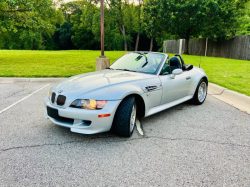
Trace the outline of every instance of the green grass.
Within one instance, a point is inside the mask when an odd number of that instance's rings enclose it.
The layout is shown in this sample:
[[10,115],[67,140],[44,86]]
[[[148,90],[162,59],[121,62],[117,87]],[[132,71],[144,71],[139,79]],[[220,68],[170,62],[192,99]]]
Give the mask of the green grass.
[[[16,51],[0,50],[0,77],[67,77],[78,74],[94,71],[95,69],[95,58],[100,55],[100,51]],[[250,96],[250,61],[238,60],[221,58],[207,57],[201,57],[201,66],[207,73],[210,82],[214,83]],[[201,56],[183,55],[186,64],[192,64],[199,67],[200,57]],[[108,51],[104,54],[113,62],[126,52],[122,51]],[[173,54],[169,55],[173,57]]]
[[[70,76],[88,72],[95,71],[95,58],[100,56],[100,51],[64,51],[24,51],[14,50],[10,51],[6,50],[0,50],[0,77],[70,77]],[[105,55],[110,58],[111,63],[126,52],[105,52]]]

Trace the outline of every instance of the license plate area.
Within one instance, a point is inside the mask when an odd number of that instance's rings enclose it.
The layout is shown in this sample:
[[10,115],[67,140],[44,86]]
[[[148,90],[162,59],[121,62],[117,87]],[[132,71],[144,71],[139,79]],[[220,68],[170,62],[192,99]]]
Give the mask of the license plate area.
[[74,121],[74,119],[62,117],[60,115],[59,117],[58,110],[47,106],[47,112],[48,116],[54,119],[64,123],[68,123],[69,125],[73,125]]

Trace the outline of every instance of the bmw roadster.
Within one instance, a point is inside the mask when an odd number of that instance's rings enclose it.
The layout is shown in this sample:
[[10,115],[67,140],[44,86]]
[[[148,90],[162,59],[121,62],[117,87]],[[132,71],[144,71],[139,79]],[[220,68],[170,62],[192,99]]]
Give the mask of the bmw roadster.
[[104,70],[100,71],[83,74],[71,77],[51,87],[46,98],[43,100],[46,108],[46,118],[50,119],[54,124],[70,128],[72,132],[87,134],[91,134],[109,131],[111,130],[119,136],[130,137],[133,132],[137,118],[144,118],[184,102],[190,100],[195,104],[200,105],[205,101],[207,94],[208,79],[203,69],[185,64],[182,56],[178,54],[171,58],[167,54],[147,52],[130,52],[117,59],[112,65]]

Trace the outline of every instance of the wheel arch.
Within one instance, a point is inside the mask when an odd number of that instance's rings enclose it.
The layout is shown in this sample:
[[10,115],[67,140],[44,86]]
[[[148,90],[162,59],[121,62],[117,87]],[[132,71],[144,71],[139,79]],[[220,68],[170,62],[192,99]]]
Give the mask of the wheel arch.
[[145,110],[146,108],[144,99],[141,97],[142,96],[136,93],[132,93],[128,95],[121,100],[123,100],[128,97],[133,96],[135,97],[137,109],[137,116],[138,118],[142,118],[145,117]]
[[208,78],[205,76],[203,76],[200,80],[200,82],[203,78],[206,82],[208,86]]
[[195,88],[192,93],[193,97],[194,96],[196,91],[197,91],[199,84],[201,81],[201,80],[205,80],[206,84],[207,82],[207,88],[208,86],[208,78],[206,76],[202,76],[199,80],[198,78],[197,81],[199,83],[195,84]]

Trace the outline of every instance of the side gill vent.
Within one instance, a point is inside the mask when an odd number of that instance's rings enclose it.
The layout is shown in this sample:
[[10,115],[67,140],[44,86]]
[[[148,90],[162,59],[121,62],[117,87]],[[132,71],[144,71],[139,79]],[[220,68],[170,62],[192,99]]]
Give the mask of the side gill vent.
[[154,84],[156,85],[151,85],[143,87],[141,88],[145,91],[143,92],[150,92],[158,90],[162,88],[162,85],[160,84]]

